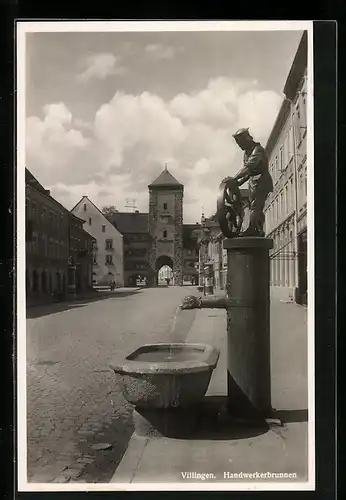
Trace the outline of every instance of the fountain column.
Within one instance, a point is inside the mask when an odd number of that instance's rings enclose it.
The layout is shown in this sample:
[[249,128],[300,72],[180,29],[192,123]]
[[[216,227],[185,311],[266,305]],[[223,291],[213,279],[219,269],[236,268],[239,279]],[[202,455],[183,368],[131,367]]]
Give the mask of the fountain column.
[[269,251],[273,246],[273,240],[260,237],[238,237],[224,240],[224,247],[227,251],[228,261],[227,288],[227,348],[228,370],[228,411],[235,416],[244,416],[256,413],[263,417],[270,415],[271,411],[270,354],[270,284]]

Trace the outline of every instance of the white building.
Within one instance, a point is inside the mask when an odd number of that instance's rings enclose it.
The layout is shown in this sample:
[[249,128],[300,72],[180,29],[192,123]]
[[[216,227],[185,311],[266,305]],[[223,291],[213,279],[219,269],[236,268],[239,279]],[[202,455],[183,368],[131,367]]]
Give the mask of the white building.
[[265,228],[266,236],[274,240],[274,247],[270,254],[271,270],[271,284],[273,292],[280,298],[295,300],[300,303],[306,303],[307,299],[307,156],[306,144],[307,124],[307,34],[304,32],[284,88],[285,97],[266,146],[269,157],[269,166],[275,188],[267,200],[265,208]]
[[163,282],[165,283],[167,279],[172,280],[173,278],[173,273],[172,269],[168,266],[163,266],[159,271],[158,276],[159,282]]
[[93,285],[107,285],[114,280],[118,288],[124,286],[124,271],[123,248],[123,236],[108,220],[99,209],[87,196],[83,196],[71,211],[75,215],[86,221],[84,229],[92,235],[96,240],[96,245],[93,252]]

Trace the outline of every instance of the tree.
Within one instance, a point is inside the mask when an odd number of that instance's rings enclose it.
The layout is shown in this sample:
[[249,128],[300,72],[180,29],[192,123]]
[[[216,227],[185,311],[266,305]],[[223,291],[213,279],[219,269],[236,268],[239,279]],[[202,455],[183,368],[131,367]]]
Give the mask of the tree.
[[114,215],[116,213],[118,213],[118,211],[114,205],[110,205],[108,206],[104,206],[101,211],[106,217],[108,217]]

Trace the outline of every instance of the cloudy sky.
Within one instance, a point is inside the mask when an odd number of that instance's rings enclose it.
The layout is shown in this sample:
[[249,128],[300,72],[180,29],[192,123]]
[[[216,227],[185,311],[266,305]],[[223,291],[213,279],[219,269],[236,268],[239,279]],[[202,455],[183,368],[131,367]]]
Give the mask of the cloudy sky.
[[249,127],[255,138],[265,145],[283,98],[282,90],[301,37],[302,31],[220,32],[173,32],[42,33],[26,33],[26,165],[44,186],[51,189],[52,195],[69,209],[78,202],[82,195],[86,195],[101,208],[109,203],[124,211],[127,198],[135,199],[138,210],[148,211],[148,184],[158,176],[167,161],[170,172],[185,186],[184,203],[184,222],[194,222],[200,219],[202,206],[207,216],[215,212],[217,189],[222,177],[236,173],[242,165],[242,154],[235,145],[232,135],[239,127]]

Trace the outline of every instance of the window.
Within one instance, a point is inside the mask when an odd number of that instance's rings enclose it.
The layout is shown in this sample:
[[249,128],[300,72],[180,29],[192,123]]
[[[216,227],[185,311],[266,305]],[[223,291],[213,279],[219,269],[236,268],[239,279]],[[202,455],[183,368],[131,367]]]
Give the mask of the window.
[[303,134],[304,136],[307,128],[306,113],[306,101],[305,94],[303,94],[302,104],[303,122],[303,128],[304,126],[303,132]]
[[293,177],[291,177],[290,180],[290,190],[289,188],[290,196],[290,208],[293,209],[294,207],[293,199],[294,195],[293,188]]
[[90,217],[88,223],[89,221],[89,225],[93,224],[92,223],[92,219]]
[[295,131],[296,141],[297,145],[299,145],[301,141],[302,137],[301,120],[300,106],[299,103],[296,106],[295,119],[294,123],[295,127]]
[[112,250],[113,248],[113,240],[111,239],[106,239],[105,244],[105,249],[108,250]]
[[284,208],[286,215],[288,211],[288,184],[286,184],[284,194]]
[[278,176],[278,156],[276,156],[275,159],[274,174],[274,179],[276,180]]
[[95,254],[93,257],[93,265],[97,265],[97,258]]
[[106,265],[113,265],[113,256],[111,255],[106,255],[105,262]]
[[279,176],[280,176],[282,169],[283,171],[284,165],[284,159],[283,146],[280,147],[279,165],[279,173],[278,171]]
[[164,230],[163,233],[163,237],[166,238],[167,236],[167,230]]
[[290,157],[289,156],[289,135],[288,132],[285,139],[284,148],[284,168],[287,168],[289,161]]
[[106,226],[104,225],[102,225],[102,232],[105,232],[106,230]]
[[300,206],[300,209],[302,209],[302,205],[304,202],[304,187],[305,183],[304,174],[302,173],[300,173],[299,178],[299,190],[300,198],[299,202]]
[[26,217],[29,218],[30,216],[30,206],[31,204],[29,199],[27,197],[26,199]]
[[87,211],[87,206],[88,205],[84,204],[84,211]]
[[291,159],[293,154],[293,136],[292,127],[290,127],[288,135],[288,161],[289,163]]
[[52,238],[49,238],[48,245],[48,257],[52,257],[53,249],[53,243]]
[[32,201],[32,206],[31,204],[32,212],[32,218],[35,219],[36,217],[36,202],[34,201]]
[[164,203],[163,206],[164,210],[167,210],[167,203]]
[[136,263],[134,267],[137,270],[142,270],[147,268],[147,265],[144,263]]

